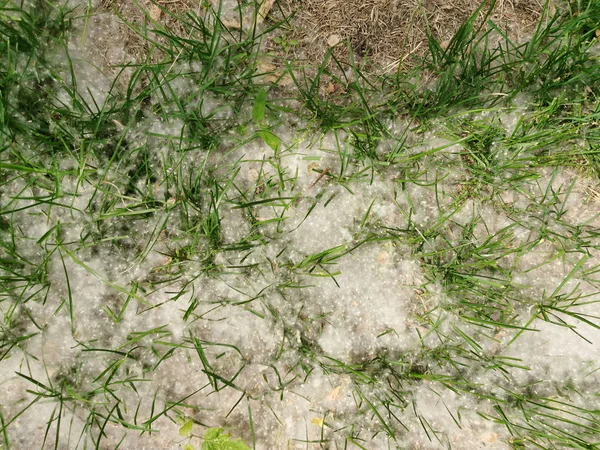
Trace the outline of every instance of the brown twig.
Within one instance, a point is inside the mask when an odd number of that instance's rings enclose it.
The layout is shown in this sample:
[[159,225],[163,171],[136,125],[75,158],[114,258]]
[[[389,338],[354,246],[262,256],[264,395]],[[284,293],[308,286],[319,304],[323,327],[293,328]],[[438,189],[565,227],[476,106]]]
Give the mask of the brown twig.
[[308,189],[310,189],[316,185],[322,178],[330,172],[331,172],[331,168],[327,167],[328,168],[324,169],[314,182],[310,185]]

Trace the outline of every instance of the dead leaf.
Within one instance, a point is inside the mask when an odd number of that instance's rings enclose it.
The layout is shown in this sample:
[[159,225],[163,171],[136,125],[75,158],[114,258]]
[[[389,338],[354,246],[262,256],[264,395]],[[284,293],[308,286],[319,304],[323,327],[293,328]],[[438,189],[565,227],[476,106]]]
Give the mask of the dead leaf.
[[234,20],[230,20],[221,18],[221,22],[226,28],[233,29],[240,29],[240,25],[239,21]]
[[258,16],[257,18],[257,22],[260,23],[265,19],[271,9],[273,5],[275,0],[264,0],[259,10]]
[[337,386],[337,387],[333,389],[333,390],[329,395],[330,399],[334,400],[338,399],[339,396],[341,391],[341,386]]
[[336,34],[334,34],[328,37],[327,44],[330,46],[328,47],[333,47],[337,45],[341,40],[340,36]]
[[263,81],[271,84],[275,83],[280,76],[275,71],[277,66],[261,60],[258,64],[257,69],[260,74],[262,74]]
[[125,127],[122,123],[115,119],[113,119],[112,122],[116,125],[119,130],[123,130]]
[[390,253],[383,251],[378,255],[377,260],[377,261],[379,264],[383,264],[387,262],[388,262],[389,258],[389,254]]
[[274,71],[276,68],[276,66],[272,64],[266,62],[262,62],[262,61],[258,63],[257,70],[258,68],[259,73],[265,73]]
[[286,73],[280,80],[278,85],[281,86],[289,86],[295,83],[294,82],[294,81],[290,74]]
[[596,29],[595,34],[597,39],[600,40],[600,29]]
[[259,171],[254,168],[250,168],[247,172],[248,179],[252,182],[256,182],[258,180],[259,176]]
[[284,87],[292,85],[294,82],[291,76],[287,73],[283,74],[281,71],[276,71],[264,76],[263,81],[267,83],[274,84],[278,84],[276,85]]
[[334,83],[330,83],[332,82],[328,83],[325,89],[326,93],[331,94],[335,92],[335,87]]
[[482,436],[482,441],[489,444],[494,444],[498,439],[498,434],[494,432],[490,432],[492,433],[488,433]]
[[280,77],[276,74],[268,74],[270,75],[266,75],[263,79],[263,81],[267,83],[272,84],[276,83],[279,78]]
[[153,4],[149,9],[149,14],[151,19],[155,21],[157,21],[160,19],[162,11],[161,10],[157,5]]

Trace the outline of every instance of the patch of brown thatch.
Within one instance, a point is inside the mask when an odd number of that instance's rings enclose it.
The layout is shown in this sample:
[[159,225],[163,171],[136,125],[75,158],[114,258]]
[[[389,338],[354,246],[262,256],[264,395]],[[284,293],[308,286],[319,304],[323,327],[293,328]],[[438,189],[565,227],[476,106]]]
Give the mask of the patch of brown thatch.
[[[462,24],[482,3],[477,0],[302,0],[278,0],[277,7],[281,15],[288,16],[294,13],[293,30],[289,38],[299,42],[294,48],[295,56],[316,63],[320,62],[330,46],[340,42],[348,42],[357,57],[368,56],[375,66],[387,70],[395,69],[399,65],[405,66],[410,65],[411,56],[423,56],[427,51],[426,33],[427,27],[440,42],[448,41]],[[503,28],[507,28],[511,36],[517,40],[529,32],[540,16],[544,5],[544,0],[498,0],[492,15],[493,20]],[[337,57],[348,59],[347,46],[338,45],[335,51]]]
[[[173,17],[182,16],[189,11],[203,16],[210,8],[222,10],[221,21],[229,28],[239,28],[241,11],[243,26],[264,21],[271,23],[292,17],[284,27],[275,31],[263,43],[263,49],[269,56],[263,56],[261,70],[273,69],[272,78],[279,79],[282,59],[293,59],[314,66],[320,65],[329,47],[334,47],[334,53],[341,61],[349,61],[349,48],[356,58],[363,58],[361,62],[367,70],[379,72],[390,72],[399,68],[408,68],[428,52],[426,34],[427,28],[444,46],[460,26],[482,3],[478,0],[247,0],[124,0],[103,0],[99,9],[115,11],[134,27],[141,30],[155,28],[155,22],[176,35],[187,37],[185,28]],[[540,18],[546,0],[497,0],[491,18],[517,42],[524,38]],[[138,61],[145,61],[151,51],[151,61],[157,62],[162,56],[144,38],[139,36],[122,22],[120,36],[127,55]],[[163,37],[152,35],[159,42]]]

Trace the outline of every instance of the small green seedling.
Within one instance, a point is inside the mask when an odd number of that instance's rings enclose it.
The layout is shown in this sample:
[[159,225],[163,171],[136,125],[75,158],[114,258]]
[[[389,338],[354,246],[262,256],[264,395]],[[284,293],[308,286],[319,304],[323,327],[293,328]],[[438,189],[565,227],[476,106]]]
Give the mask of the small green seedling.
[[202,446],[202,450],[250,450],[249,446],[239,438],[235,439],[232,439],[230,434],[224,433],[223,428],[209,428],[204,435],[204,442]]
[[276,44],[280,45],[287,54],[293,47],[297,46],[299,42],[296,40],[292,39],[288,39],[285,34],[284,35],[278,36],[274,38],[273,37],[273,42]]
[[[204,435],[204,441],[200,450],[250,450],[250,448],[241,438],[233,439],[230,434],[224,432],[224,428],[209,428]],[[189,420],[180,428],[179,432],[182,437],[193,437],[192,431],[193,425],[193,421]],[[189,442],[184,446],[183,450],[196,450]]]
[[193,424],[193,420],[189,419],[191,420],[189,420],[183,424],[179,431],[179,434],[183,437],[190,437],[192,433]]
[[277,153],[279,149],[281,143],[280,139],[269,130],[264,129],[256,132],[256,135],[262,139],[273,151]]

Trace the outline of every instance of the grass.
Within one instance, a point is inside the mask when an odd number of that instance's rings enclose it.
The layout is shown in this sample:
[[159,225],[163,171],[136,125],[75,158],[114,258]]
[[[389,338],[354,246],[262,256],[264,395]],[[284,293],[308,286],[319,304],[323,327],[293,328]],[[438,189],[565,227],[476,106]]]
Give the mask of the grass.
[[[238,436],[254,448],[468,448],[498,441],[510,448],[597,448],[600,430],[595,352],[600,321],[595,312],[598,295],[598,220],[600,63],[597,56],[600,10],[597,2],[575,2],[551,15],[548,7],[527,42],[515,42],[491,17],[493,2],[484,3],[444,47],[429,35],[429,55],[412,71],[383,77],[364,72],[358,59],[348,68],[330,50],[320,67],[305,67],[295,60],[263,73],[261,42],[287,21],[245,31],[227,29],[212,10],[177,16],[163,8],[185,30],[182,35],[154,20],[144,26],[121,18],[148,47],[147,58],[111,69],[119,76],[102,80],[103,97],[79,80],[84,68],[69,45],[89,23],[91,10],[35,1],[32,6],[1,0],[0,9],[0,109],[0,379],[6,396],[0,405],[0,448],[127,448],[140,445],[168,448],[206,448],[220,436],[244,449]],[[494,433],[485,435],[472,425],[478,420]]]

